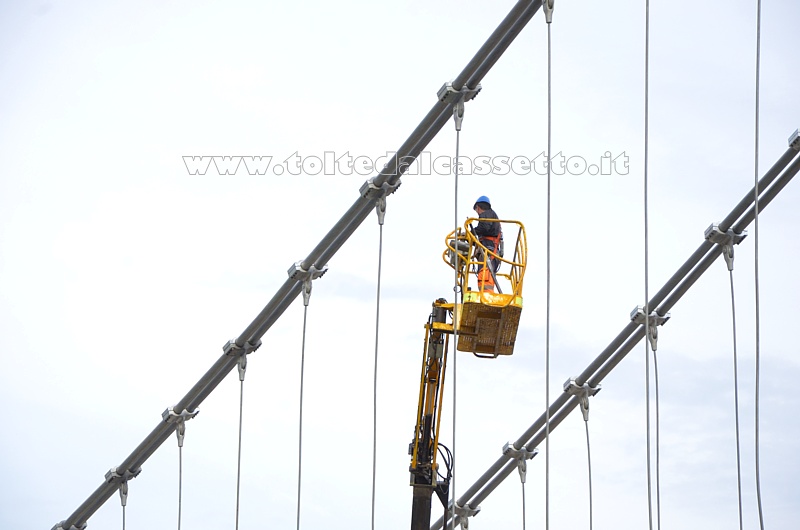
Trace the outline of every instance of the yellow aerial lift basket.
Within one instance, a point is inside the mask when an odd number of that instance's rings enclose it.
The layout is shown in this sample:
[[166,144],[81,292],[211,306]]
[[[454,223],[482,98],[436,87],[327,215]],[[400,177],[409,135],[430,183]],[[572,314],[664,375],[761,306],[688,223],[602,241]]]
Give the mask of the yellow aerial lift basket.
[[[443,254],[443,260],[457,271],[461,302],[454,305],[453,310],[454,325],[458,334],[457,351],[473,352],[476,356],[492,358],[513,353],[522,307],[522,291],[527,255],[527,243],[524,225],[519,221],[469,218],[461,228],[450,233],[446,238],[446,249]],[[484,246],[470,228],[475,221],[500,223],[504,241],[513,241],[513,253],[511,258],[500,255],[502,247],[493,251]],[[487,275],[491,275],[491,281],[486,281]]]

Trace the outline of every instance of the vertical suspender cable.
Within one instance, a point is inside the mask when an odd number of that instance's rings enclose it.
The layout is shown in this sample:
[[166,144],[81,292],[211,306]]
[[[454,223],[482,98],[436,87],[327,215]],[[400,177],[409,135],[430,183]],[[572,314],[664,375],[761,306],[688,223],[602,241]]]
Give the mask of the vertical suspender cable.
[[128,490],[128,483],[126,478],[121,483],[119,487],[119,491],[121,503],[122,511],[122,530],[126,530],[126,510]]
[[525,487],[525,483],[523,482],[521,483],[522,489],[522,516],[523,524],[522,526],[523,530],[526,530],[526,510]]
[[649,0],[645,1],[645,57],[644,104],[644,167],[643,172],[644,192],[644,265],[645,315],[645,334],[646,402],[646,453],[648,511],[649,529],[653,530],[651,463],[650,406],[650,376],[649,347],[650,325],[649,288],[649,245],[648,222],[648,197],[649,133]]
[[654,381],[655,385],[655,450],[656,456],[655,460],[656,480],[656,516],[657,526],[660,530],[661,515],[660,504],[660,423],[659,382],[657,356],[656,350],[654,348],[653,353]]
[[377,386],[378,364],[379,338],[380,307],[381,293],[382,252],[383,236],[383,215],[385,211],[385,201],[378,205],[379,227],[379,244],[377,278],[376,306],[375,343],[373,383],[373,427],[372,482],[371,515],[371,529],[375,530],[375,508],[376,486],[376,465],[377,443]]
[[588,425],[588,421],[584,421],[585,426],[587,446],[588,477],[589,481],[589,530],[593,530],[593,505],[592,482],[591,452],[590,449],[590,441]]
[[546,443],[545,460],[546,464],[545,483],[546,496],[545,503],[545,529],[549,530],[550,498],[549,493],[550,475],[550,441],[549,437],[550,431],[550,310],[551,284],[551,162],[552,158],[551,143],[551,124],[552,120],[551,95],[552,80],[551,73],[551,28],[553,4],[553,0],[544,0],[543,5],[545,11],[547,26],[547,141],[548,162],[547,167],[546,237],[546,330],[545,359],[545,408],[546,414],[545,429]]
[[304,372],[305,352],[306,338],[307,316],[308,304],[304,304],[303,326],[302,337],[300,382],[299,405],[299,421],[298,444],[298,465],[297,496],[296,527],[299,530],[300,526],[301,496],[302,460],[303,420],[303,404],[304,382]]
[[[194,414],[186,414],[185,410],[180,415],[176,415],[176,428],[175,430],[178,448],[179,463],[178,484],[178,501],[177,526],[178,530],[181,530],[182,516],[182,460],[183,448],[186,429],[186,419],[191,418],[199,412],[195,410]],[[171,408],[169,411],[171,416],[174,411]]]
[[[458,279],[458,265],[454,269],[454,306],[453,319],[454,341],[453,370],[453,406],[452,429],[452,448],[450,494],[452,498],[452,505],[451,528],[455,529],[456,517],[456,490],[455,486],[456,448],[456,419],[457,375],[458,315],[460,289]],[[458,187],[460,147],[460,134],[464,108],[463,99],[454,106],[454,119],[456,131],[456,154],[454,174],[454,228],[456,236],[456,256],[458,256],[457,247],[457,235],[459,226],[458,219]]]
[[733,353],[734,375],[734,393],[735,415],[736,456],[737,468],[738,511],[739,521],[739,529],[743,530],[742,498],[741,475],[740,439],[739,416],[739,403],[738,380],[738,359],[736,335],[736,322],[733,271],[729,271],[731,294],[732,322],[733,334]]
[[758,187],[759,175],[758,165],[759,133],[760,44],[761,40],[761,0],[757,1],[757,32],[756,57],[755,117],[754,178],[755,182],[754,193],[754,256],[755,306],[755,358],[756,362],[755,373],[755,471],[757,499],[760,528],[764,529],[763,511],[761,498],[759,444],[759,407],[760,369],[760,334],[759,249],[759,191]]
[[178,503],[178,512],[177,529],[180,530],[181,528],[182,502],[182,444],[179,448],[179,480]]
[[[241,469],[242,441],[243,408],[243,395],[244,371],[240,369],[240,398],[239,417],[238,440],[237,472],[236,495],[235,529],[238,530],[239,526],[240,489]],[[241,362],[246,359],[243,352]]]

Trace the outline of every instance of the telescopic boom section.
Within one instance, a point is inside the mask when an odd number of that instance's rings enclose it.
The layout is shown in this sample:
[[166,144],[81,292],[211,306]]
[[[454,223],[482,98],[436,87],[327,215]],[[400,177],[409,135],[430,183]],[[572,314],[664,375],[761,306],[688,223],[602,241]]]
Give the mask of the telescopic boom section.
[[444,306],[447,301],[440,299],[433,303],[433,311],[426,326],[426,332],[421,373],[419,400],[414,439],[409,449],[412,457],[410,468],[410,481],[413,488],[412,519],[411,530],[426,530],[430,524],[432,494],[435,490],[446,507],[449,482],[449,473],[439,482],[437,455],[442,393],[449,340],[446,333],[447,329],[452,330],[452,326],[446,323],[447,310]]

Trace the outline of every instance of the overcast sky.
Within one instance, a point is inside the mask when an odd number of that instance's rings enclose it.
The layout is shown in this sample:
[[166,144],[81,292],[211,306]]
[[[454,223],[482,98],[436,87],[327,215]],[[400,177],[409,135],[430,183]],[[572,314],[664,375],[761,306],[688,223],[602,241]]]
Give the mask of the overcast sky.
[[[19,2],[0,6],[0,393],[0,526],[48,529],[72,513],[130,453],[219,356],[226,341],[240,334],[281,286],[292,263],[305,257],[354,201],[369,172],[317,169],[314,160],[381,157],[398,148],[434,104],[439,86],[457,75],[513,5],[511,1],[349,2],[139,2]],[[563,381],[580,373],[627,324],[630,310],[644,301],[644,3],[557,2],[552,29],[552,150],[580,164],[552,182],[551,388],[554,400]],[[651,2],[649,180],[649,274],[651,295],[690,256],[710,223],[719,222],[752,187],[754,176],[756,3],[739,1],[686,4]],[[455,492],[462,492],[542,413],[544,404],[546,180],[534,171],[504,171],[501,157],[537,158],[547,147],[547,26],[539,13],[483,81],[483,91],[466,109],[459,152],[470,159],[499,157],[500,169],[460,177],[457,218],[463,223],[478,195],[488,195],[499,215],[526,223],[530,256],[521,326],[514,356],[490,361],[458,354]],[[372,473],[372,388],[378,236],[377,218],[373,214],[332,260],[327,275],[315,282],[309,310],[306,353],[301,523],[304,528],[369,528]],[[734,528],[738,525],[730,291],[727,269],[720,260],[674,309],[658,340],[661,410],[661,512],[664,528]],[[413,433],[425,323],[433,300],[452,297],[452,272],[441,260],[444,237],[454,226],[454,178],[436,159],[456,154],[452,121],[427,148],[433,174],[409,175],[388,202],[384,241],[378,384],[377,527],[408,528],[411,508],[407,448]],[[797,344],[800,183],[792,182],[760,217],[761,477],[765,522],[769,528],[793,528],[800,515],[794,382],[800,378]],[[295,528],[302,303],[295,301],[250,357],[245,384],[241,528]],[[639,345],[607,379],[592,403],[590,422],[595,528],[638,529],[647,527],[644,345]],[[200,416],[188,423],[184,455],[183,524],[186,529],[234,526],[239,381],[231,374],[201,406]],[[762,175],[787,148],[787,139],[800,124],[796,41],[800,4],[777,0],[763,2],[759,170]],[[754,444],[755,378],[754,230],[736,252],[744,526],[757,527]],[[589,527],[585,426],[576,412],[551,434],[550,527]],[[172,528],[177,517],[177,444],[171,436],[130,484],[127,528]],[[515,473],[484,504],[472,528],[520,528],[522,513],[520,482]],[[190,174],[185,156],[270,156],[267,174],[220,174],[213,162],[203,174]],[[544,528],[544,456],[529,465],[527,492],[528,528]],[[89,528],[120,528],[121,509],[116,495],[89,520]],[[447,386],[441,442],[452,447],[452,386]],[[608,174],[588,174],[612,158],[629,165]]]

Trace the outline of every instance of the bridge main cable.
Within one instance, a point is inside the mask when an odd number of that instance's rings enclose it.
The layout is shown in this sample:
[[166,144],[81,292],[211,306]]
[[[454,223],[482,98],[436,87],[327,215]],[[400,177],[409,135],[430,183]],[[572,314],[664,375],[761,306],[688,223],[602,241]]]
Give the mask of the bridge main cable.
[[[383,170],[363,185],[358,198],[304,260],[298,264],[303,271],[322,270],[331,258],[363,222],[378,200],[393,192],[399,184],[400,177],[448,121],[454,105],[467,98],[474,97],[480,82],[541,6],[541,0],[519,0],[478,51],[450,85],[449,97],[439,99],[399,149]],[[177,429],[174,423],[162,421],[116,469],[120,472],[109,474],[104,482],[67,518],[54,526],[52,530],[84,529],[88,520],[120,487],[119,474],[137,475],[143,464]],[[259,346],[261,338],[298,296],[302,289],[302,283],[289,277],[259,314],[233,343],[240,349]],[[209,369],[173,409],[193,412],[237,364],[238,356],[225,353]]]
[[[722,246],[706,240],[698,248],[650,300],[649,304],[658,315],[664,316],[722,253]],[[586,383],[593,387],[600,383],[624,358],[645,335],[644,325],[630,322],[574,381],[579,385]],[[800,133],[796,132],[790,140],[790,146],[758,183],[759,195],[759,213],[766,207],[800,170]],[[532,450],[546,438],[545,426],[548,411],[551,419],[550,426],[551,432],[570,413],[578,406],[579,400],[565,392],[559,395],[550,406],[514,443],[514,448]],[[517,468],[516,460],[506,455],[502,455],[457,500],[460,506],[469,506],[474,509],[509,475]],[[740,235],[755,218],[754,191],[750,190],[718,226],[726,232],[731,228]],[[446,522],[441,518],[431,525],[430,530],[439,530]]]

